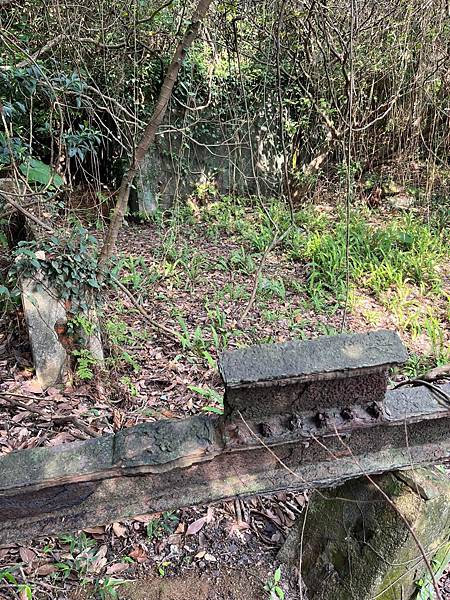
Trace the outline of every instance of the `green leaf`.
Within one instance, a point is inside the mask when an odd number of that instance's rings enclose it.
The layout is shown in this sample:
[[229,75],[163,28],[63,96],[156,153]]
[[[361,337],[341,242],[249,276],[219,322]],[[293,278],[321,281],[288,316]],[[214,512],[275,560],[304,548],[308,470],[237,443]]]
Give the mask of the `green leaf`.
[[31,587],[27,584],[20,584],[18,587],[18,591],[21,592],[25,591],[26,596],[27,600],[32,600],[32,591]]
[[205,389],[192,385],[188,385],[188,389],[195,392],[204,397],[209,398],[210,396],[210,391],[209,389]]
[[224,410],[220,408],[213,406],[204,406],[206,407],[202,407],[202,411],[207,412],[213,413],[221,415],[223,414]]
[[96,278],[92,277],[88,279],[87,282],[89,285],[97,289],[100,289],[100,286]]
[[0,582],[3,578],[4,579],[9,583],[13,585],[17,585],[17,581],[15,577],[9,571],[5,570],[0,572]]
[[24,176],[26,176],[28,181],[32,183],[39,183],[45,185],[50,185],[57,188],[63,185],[63,180],[50,166],[35,158],[29,158],[28,160],[20,165],[20,170]]
[[275,586],[275,592],[280,600],[284,600],[285,596],[284,592],[279,586]]
[[278,567],[275,572],[274,575],[274,581],[275,583],[279,583],[281,579],[281,569],[282,568]]
[[26,248],[21,248],[19,252],[18,251],[18,255],[21,255],[28,256],[35,259],[36,257],[35,252]]

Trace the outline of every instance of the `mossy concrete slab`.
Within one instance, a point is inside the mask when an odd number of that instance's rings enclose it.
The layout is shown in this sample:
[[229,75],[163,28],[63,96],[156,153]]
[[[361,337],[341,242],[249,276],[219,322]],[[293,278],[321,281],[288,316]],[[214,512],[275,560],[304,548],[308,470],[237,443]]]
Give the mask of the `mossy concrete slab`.
[[425,574],[426,568],[420,551],[414,538],[403,519],[407,520],[431,560],[450,539],[450,481],[447,475],[434,468],[398,473],[390,473],[372,478],[389,498],[389,503],[367,478],[359,478],[333,490],[314,495],[304,516],[293,529],[279,555],[280,560],[298,565],[301,551],[302,576],[307,586],[309,600],[406,600],[412,597],[416,589],[415,583]]
[[313,340],[297,340],[276,344],[268,344],[258,345],[232,351],[226,351],[221,355],[219,367],[226,387],[239,387],[245,385],[265,384],[276,381],[297,380],[307,381],[323,379],[334,379],[351,376],[355,371],[359,373],[376,372],[390,366],[404,362],[409,357],[398,335],[394,331],[381,330],[362,334],[346,334],[331,336],[322,336]]
[[338,407],[347,409],[352,405],[366,406],[383,403],[387,387],[387,375],[390,367],[403,362],[407,359],[407,353],[396,332],[382,330],[362,334],[323,336],[313,340],[295,340],[279,344],[266,344],[225,352],[221,355],[219,365],[221,375],[225,384],[225,415],[231,417],[239,412],[248,420],[284,413],[299,414],[309,411],[323,411]]

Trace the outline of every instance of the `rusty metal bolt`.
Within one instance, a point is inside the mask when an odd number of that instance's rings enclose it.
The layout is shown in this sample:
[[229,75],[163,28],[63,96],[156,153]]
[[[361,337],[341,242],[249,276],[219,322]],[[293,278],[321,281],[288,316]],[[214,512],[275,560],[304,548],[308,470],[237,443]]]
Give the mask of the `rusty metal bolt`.
[[380,406],[374,401],[366,407],[366,410],[369,415],[374,418],[377,419],[380,417],[382,412]]
[[302,426],[302,421],[301,417],[297,414],[294,413],[294,414],[290,416],[287,426],[290,431],[295,431],[301,428]]
[[347,421],[352,420],[354,419],[354,415],[351,409],[349,408],[345,408],[341,411],[341,415],[343,419]]
[[317,427],[323,427],[326,423],[327,417],[326,413],[325,413],[320,412],[315,415],[314,420]]
[[272,432],[269,424],[265,423],[260,423],[258,426],[259,431],[262,436],[265,437],[270,437],[272,434]]

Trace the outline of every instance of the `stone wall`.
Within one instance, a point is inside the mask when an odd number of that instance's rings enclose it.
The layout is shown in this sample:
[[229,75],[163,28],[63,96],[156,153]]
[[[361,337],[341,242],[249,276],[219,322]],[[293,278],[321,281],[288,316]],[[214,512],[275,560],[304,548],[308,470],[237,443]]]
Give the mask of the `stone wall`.
[[130,204],[131,212],[148,213],[154,212],[158,206],[165,208],[171,206],[176,199],[186,199],[190,194],[197,193],[212,196],[217,192],[222,195],[231,194],[261,194],[267,196],[279,193],[282,179],[283,154],[272,130],[263,125],[253,124],[251,128],[250,141],[246,124],[237,128],[220,124],[212,118],[205,122],[204,128],[191,135],[183,131],[181,121],[178,126],[179,131],[162,132],[157,138],[155,145],[147,157],[143,168],[135,183],[136,189],[131,193]]

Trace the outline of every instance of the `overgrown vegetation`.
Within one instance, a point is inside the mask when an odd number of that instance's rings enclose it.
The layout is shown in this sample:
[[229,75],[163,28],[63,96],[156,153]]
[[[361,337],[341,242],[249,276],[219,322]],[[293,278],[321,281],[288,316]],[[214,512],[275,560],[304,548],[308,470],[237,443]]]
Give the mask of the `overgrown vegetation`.
[[[132,2],[108,0],[70,5],[59,0],[4,0],[0,5],[0,183],[7,179],[15,191],[8,194],[0,187],[0,309],[5,332],[0,349],[13,347],[12,331],[23,325],[20,295],[23,279],[36,277],[40,286],[49,281],[68,311],[69,354],[74,363],[75,383],[90,398],[74,410],[107,434],[149,419],[223,411],[223,396],[217,376],[217,356],[224,348],[378,328],[397,329],[411,352],[401,376],[416,377],[431,367],[450,363],[450,237],[448,96],[448,46],[450,39],[447,3],[295,0],[215,0],[177,76],[165,119],[140,173],[124,190],[133,194],[126,226],[119,237],[117,255],[99,270],[100,240],[105,239],[124,172],[134,164],[137,144],[154,113],[175,49],[184,32],[189,32],[195,0]],[[115,597],[122,580],[94,572],[105,560],[104,549],[84,534],[60,540],[66,551],[48,577],[55,586],[77,579],[98,598]],[[35,590],[17,563],[0,570],[0,585],[6,584],[21,598],[32,599]],[[179,517],[165,512],[145,524],[146,542],[156,544],[176,530]],[[0,361],[7,381],[26,381],[34,375],[30,361],[13,348],[14,361]],[[95,331],[89,308],[96,304],[106,355],[104,371],[85,342]],[[27,446],[21,435],[43,444],[39,433],[13,421],[2,432],[10,441],[9,451]],[[40,234],[16,241],[10,235],[23,208],[33,216]],[[268,599],[284,598],[279,568],[264,584]],[[418,581],[418,598],[431,595],[429,579]],[[166,576],[171,562],[158,562],[159,576]],[[158,324],[169,328],[162,337]]]

